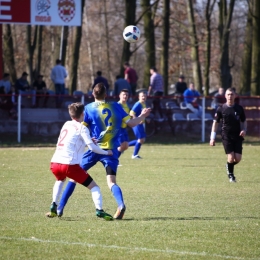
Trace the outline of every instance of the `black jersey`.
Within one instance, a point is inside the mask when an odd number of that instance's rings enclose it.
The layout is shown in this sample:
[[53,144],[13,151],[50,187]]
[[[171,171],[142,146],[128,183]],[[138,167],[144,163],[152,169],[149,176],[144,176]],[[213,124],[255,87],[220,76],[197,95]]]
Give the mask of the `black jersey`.
[[225,104],[219,106],[215,115],[215,119],[214,120],[219,123],[222,119],[222,125],[221,130],[222,134],[222,138],[226,138],[224,137],[235,139],[239,137],[241,131],[240,122],[245,122],[246,118],[243,107],[237,104],[232,105],[234,106],[228,106],[225,102]]

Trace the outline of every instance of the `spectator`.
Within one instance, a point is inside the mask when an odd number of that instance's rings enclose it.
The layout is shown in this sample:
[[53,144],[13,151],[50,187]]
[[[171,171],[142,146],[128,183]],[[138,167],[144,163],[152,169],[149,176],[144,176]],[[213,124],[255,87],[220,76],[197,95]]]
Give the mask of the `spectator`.
[[102,76],[102,72],[101,71],[97,71],[96,73],[97,77],[96,77],[92,86],[92,90],[96,85],[96,84],[101,83],[103,83],[106,89],[106,94],[109,95],[109,86],[108,82],[106,78]]
[[183,98],[183,94],[187,88],[187,86],[186,82],[184,82],[185,77],[183,76],[185,75],[180,75],[178,81],[175,85],[176,92],[175,96],[177,97],[177,102],[180,106],[180,103],[184,100]]
[[36,92],[35,90],[31,88],[27,79],[29,73],[23,72],[21,78],[20,78],[16,81],[15,86],[19,93],[19,94],[24,95],[31,95],[32,97],[32,107],[35,108],[36,106],[36,95],[35,97]]
[[0,80],[0,87],[3,86],[5,87],[5,93],[9,93],[11,91],[11,87],[12,85],[10,81],[10,74],[6,73],[4,73],[3,78],[4,79]]
[[239,105],[240,101],[240,99],[238,93],[236,92],[236,88],[234,87],[232,87],[232,89],[235,94],[235,98],[234,103]]
[[9,118],[16,119],[17,119],[17,111],[18,110],[14,109],[14,105],[12,101],[11,89],[8,93],[5,92],[5,88],[6,87],[2,86],[0,88],[0,108],[4,110],[8,111],[9,117]]
[[56,65],[52,68],[51,73],[51,79],[53,82],[55,86],[56,102],[56,107],[59,108],[60,108],[63,100],[61,96],[65,94],[65,79],[67,76],[68,75],[66,70],[64,66],[62,65],[61,64],[61,60],[59,59],[56,60]]
[[43,107],[47,107],[47,102],[49,97],[49,93],[48,93],[45,81],[43,81],[43,75],[38,75],[37,79],[33,84],[33,86],[35,90],[37,95],[36,98],[36,107],[39,107],[39,102],[41,95],[44,96],[44,100]]
[[226,101],[225,97],[225,93],[224,88],[220,87],[218,90],[218,91],[214,96],[211,106],[213,109],[217,109],[219,105],[224,104]]
[[190,83],[189,88],[183,93],[184,99],[184,101],[188,109],[189,109],[194,113],[195,113],[199,116],[201,116],[202,108],[199,104],[198,101],[198,97],[200,96],[199,92],[195,89],[195,87],[193,83]]
[[125,62],[124,64],[125,72],[124,70],[125,79],[127,80],[131,87],[131,92],[134,97],[136,94],[137,83],[138,77],[136,71],[132,68],[130,67],[129,62]]
[[120,75],[117,75],[116,78],[116,80],[114,84],[114,94],[115,96],[119,96],[119,95],[124,88],[124,90],[126,89],[128,90],[128,94],[131,95],[131,87],[127,80],[123,79]]
[[150,78],[150,85],[148,89],[148,96],[150,96],[152,91],[154,97],[153,104],[153,112],[155,116],[156,112],[157,111],[158,111],[160,115],[160,120],[163,120],[163,116],[160,100],[163,95],[163,78],[158,72],[157,74],[157,69],[154,67],[153,66],[150,70],[151,77]]

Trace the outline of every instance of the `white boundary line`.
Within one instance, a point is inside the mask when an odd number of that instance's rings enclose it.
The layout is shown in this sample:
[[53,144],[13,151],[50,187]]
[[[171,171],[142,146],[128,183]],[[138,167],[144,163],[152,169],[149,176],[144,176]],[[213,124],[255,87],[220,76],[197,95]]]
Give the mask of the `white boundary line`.
[[113,249],[117,249],[133,251],[153,252],[158,253],[172,254],[183,255],[205,256],[208,257],[217,257],[225,259],[250,260],[259,260],[260,258],[247,258],[232,256],[213,254],[209,254],[205,252],[194,252],[182,251],[167,249],[163,250],[159,249],[140,248],[136,247],[132,248],[128,247],[112,245],[105,245],[93,244],[82,242],[69,242],[65,241],[49,240],[44,240],[33,237],[29,238],[19,238],[0,236],[1,241],[2,240],[9,240],[24,241],[35,242],[48,243],[52,243],[70,245],[78,245],[90,247],[97,247]]

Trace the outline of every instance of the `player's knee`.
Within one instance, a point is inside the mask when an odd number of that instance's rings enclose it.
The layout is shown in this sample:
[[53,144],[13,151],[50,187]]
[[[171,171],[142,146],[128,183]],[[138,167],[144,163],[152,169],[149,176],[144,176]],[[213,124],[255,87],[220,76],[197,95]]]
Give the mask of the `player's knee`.
[[145,138],[141,138],[143,139],[139,139],[138,142],[142,144],[144,144],[145,140]]
[[116,175],[116,172],[109,166],[107,166],[106,169],[106,174],[109,175]]

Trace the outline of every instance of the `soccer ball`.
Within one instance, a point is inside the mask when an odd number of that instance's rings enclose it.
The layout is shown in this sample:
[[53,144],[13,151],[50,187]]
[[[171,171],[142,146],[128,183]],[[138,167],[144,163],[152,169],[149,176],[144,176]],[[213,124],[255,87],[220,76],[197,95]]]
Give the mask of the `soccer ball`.
[[130,43],[134,43],[138,41],[140,38],[140,31],[138,27],[133,25],[130,25],[126,27],[123,32],[123,36],[126,41]]

